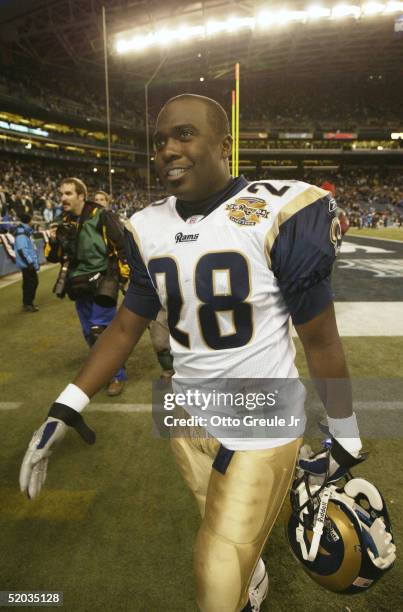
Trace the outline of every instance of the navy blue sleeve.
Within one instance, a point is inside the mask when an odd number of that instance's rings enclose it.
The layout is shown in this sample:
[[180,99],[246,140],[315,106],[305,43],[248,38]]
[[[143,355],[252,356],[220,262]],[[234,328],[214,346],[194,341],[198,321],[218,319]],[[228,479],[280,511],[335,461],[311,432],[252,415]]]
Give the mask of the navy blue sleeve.
[[332,266],[335,259],[341,235],[337,229],[338,220],[335,214],[335,204],[333,198],[326,196],[303,208],[282,224],[271,251],[272,268],[285,301],[289,309],[294,325],[306,323],[322,312],[333,299],[330,281]]
[[129,231],[124,229],[124,241],[127,260],[130,268],[130,283],[123,302],[126,308],[138,315],[150,319],[156,319],[158,313],[161,308],[161,304],[157,293],[154,286],[151,281],[146,267],[136,243]]

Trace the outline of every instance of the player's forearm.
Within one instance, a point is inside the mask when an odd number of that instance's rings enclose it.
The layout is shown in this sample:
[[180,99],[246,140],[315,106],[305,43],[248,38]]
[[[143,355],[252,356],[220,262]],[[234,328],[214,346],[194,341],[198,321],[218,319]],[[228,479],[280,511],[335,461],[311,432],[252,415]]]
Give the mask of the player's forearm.
[[92,349],[88,358],[83,367],[73,382],[90,398],[105,385],[109,382],[116,372],[126,361],[149,323],[149,320],[129,312],[123,307],[105,331],[101,335]]
[[335,418],[345,418],[352,415],[352,401],[351,384],[343,348],[338,331],[335,316],[334,306],[331,302],[324,311],[307,323],[295,327],[302,342],[310,374],[327,411],[328,416]]
[[314,381],[319,394],[324,404],[328,417],[328,425],[330,434],[343,448],[351,457],[358,457],[362,447],[356,417],[352,409],[352,395],[350,378],[342,345],[337,328],[334,307],[332,303],[316,317],[307,323],[296,327],[299,336],[302,342],[311,376]]
[[319,395],[321,398],[328,414],[332,418],[345,418],[352,415],[352,397],[351,382],[342,345],[340,340],[337,336],[331,343],[313,348],[304,348],[310,375],[314,382]]

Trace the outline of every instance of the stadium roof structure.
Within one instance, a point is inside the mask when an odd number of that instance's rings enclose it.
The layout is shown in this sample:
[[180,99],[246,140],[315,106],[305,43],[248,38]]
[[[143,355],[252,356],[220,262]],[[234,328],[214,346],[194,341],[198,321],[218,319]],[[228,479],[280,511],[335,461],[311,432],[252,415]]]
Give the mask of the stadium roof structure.
[[[201,76],[206,80],[217,80],[232,77],[234,63],[240,61],[244,73],[275,76],[346,77],[352,74],[401,74],[403,63],[403,37],[399,37],[394,30],[396,11],[386,15],[377,14],[376,7],[386,6],[387,2],[370,4],[375,8],[360,19],[354,13],[335,19],[312,19],[305,23],[297,19],[285,24],[280,17],[261,25],[258,11],[267,7],[271,10],[281,9],[284,5],[257,1],[206,0],[195,2],[179,0],[2,0],[0,11],[0,51],[4,62],[13,57],[19,63],[30,62],[52,69],[70,69],[102,75],[103,66],[102,5],[106,11],[111,76],[146,81],[165,56],[166,60],[160,72],[158,81],[195,81]],[[119,54],[115,49],[119,33],[134,30],[144,36],[157,32],[167,32],[167,28],[179,28],[183,39],[163,40],[142,52]],[[189,40],[183,35],[186,28],[196,28],[203,24],[226,20],[235,17],[235,26],[217,32],[217,36],[201,35]],[[301,11],[311,3],[290,0],[286,10]],[[255,19],[253,27],[236,27],[236,20],[246,20]],[[336,2],[324,0],[321,6],[335,9]],[[395,8],[403,3],[394,2]],[[350,0],[357,7],[362,6]]]

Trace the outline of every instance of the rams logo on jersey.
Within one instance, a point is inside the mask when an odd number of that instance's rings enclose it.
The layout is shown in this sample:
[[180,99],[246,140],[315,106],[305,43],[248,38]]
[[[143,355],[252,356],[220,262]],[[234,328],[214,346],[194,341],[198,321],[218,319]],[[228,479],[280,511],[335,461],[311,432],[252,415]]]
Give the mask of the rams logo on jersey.
[[242,197],[235,200],[235,202],[226,205],[226,209],[230,220],[240,225],[249,226],[255,225],[261,221],[261,219],[267,219],[270,213],[269,211],[265,209],[267,202],[261,198],[247,197]]
[[340,223],[338,218],[334,217],[331,224],[330,229],[330,239],[335,249],[336,257],[339,253],[341,248],[342,238],[342,233]]

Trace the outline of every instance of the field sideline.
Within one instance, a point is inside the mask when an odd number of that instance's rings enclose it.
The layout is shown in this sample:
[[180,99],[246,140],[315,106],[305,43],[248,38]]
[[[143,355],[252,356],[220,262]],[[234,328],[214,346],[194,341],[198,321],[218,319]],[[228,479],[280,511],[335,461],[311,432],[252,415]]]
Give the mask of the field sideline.
[[[0,312],[3,351],[0,375],[0,402],[19,402],[21,406],[13,410],[0,410],[0,424],[3,437],[0,453],[1,506],[0,516],[3,550],[0,561],[0,590],[64,590],[64,610],[71,612],[103,611],[156,612],[196,612],[192,574],[192,548],[198,523],[196,506],[178,474],[167,441],[152,437],[150,414],[89,412],[87,420],[97,431],[97,445],[88,448],[73,431],[51,458],[47,483],[39,499],[31,503],[19,493],[17,482],[20,463],[33,430],[40,424],[54,398],[76,373],[87,353],[72,303],[56,299],[50,292],[57,270],[51,269],[41,273],[38,300],[42,310],[35,314],[20,313],[20,283],[15,283],[1,289]],[[261,611],[298,611],[383,612],[402,609],[403,573],[400,560],[389,575],[372,591],[356,597],[339,596],[325,592],[307,578],[291,556],[284,535],[284,508],[265,551],[271,582],[268,602]],[[365,446],[371,452],[370,459],[354,472],[380,485],[390,508],[398,550],[403,541],[403,524],[400,508],[403,504],[403,451],[401,438],[366,440]],[[402,336],[346,337],[344,341],[352,375],[358,378],[395,378],[401,375]],[[159,369],[146,334],[128,362],[130,380],[123,395],[114,401],[101,392],[93,400],[98,403],[150,403],[150,380],[159,376]],[[307,374],[300,346],[297,341],[298,365],[302,376]]]
[[346,235],[347,240],[349,236],[354,236],[358,237],[362,236],[379,239],[396,240],[403,243],[403,228],[392,227],[390,228],[381,228],[377,229],[367,228],[360,229],[354,228],[350,228]]

